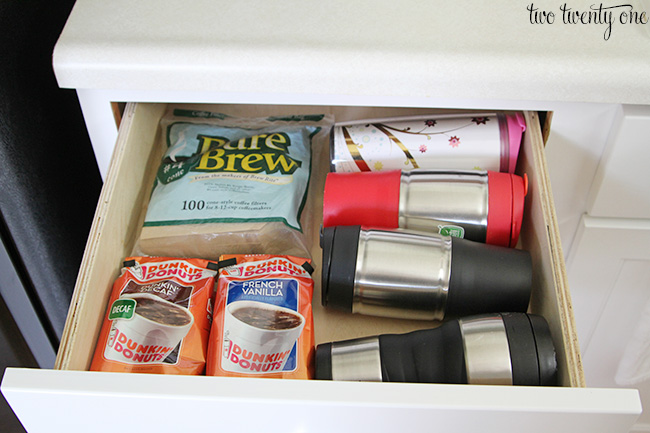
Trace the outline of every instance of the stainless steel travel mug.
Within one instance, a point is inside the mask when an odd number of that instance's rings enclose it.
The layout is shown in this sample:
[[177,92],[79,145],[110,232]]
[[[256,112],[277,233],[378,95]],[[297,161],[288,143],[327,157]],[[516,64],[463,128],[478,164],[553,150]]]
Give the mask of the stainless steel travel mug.
[[450,235],[495,245],[514,247],[518,241],[524,213],[524,201],[527,190],[527,178],[511,174],[487,171],[431,170],[397,171],[388,172],[328,173],[324,192],[323,223],[325,227],[341,225],[362,225],[384,228],[402,228]]
[[557,365],[556,354],[548,324],[542,316],[522,313],[502,313],[489,315],[473,316],[447,322],[438,328],[416,331],[407,334],[395,335],[388,334],[317,345],[315,378],[323,380],[403,382],[542,386],[556,384]]
[[358,314],[411,319],[436,320],[473,314],[490,313],[502,311],[525,312],[528,306],[532,285],[532,262],[528,251],[485,244],[442,235],[395,229],[374,229],[357,226],[324,227],[321,239],[323,251],[322,282],[322,305]]

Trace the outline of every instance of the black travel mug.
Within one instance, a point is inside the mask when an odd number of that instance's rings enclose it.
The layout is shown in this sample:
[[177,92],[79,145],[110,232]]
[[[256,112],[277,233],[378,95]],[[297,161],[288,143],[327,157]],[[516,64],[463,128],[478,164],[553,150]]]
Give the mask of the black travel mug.
[[541,316],[523,313],[502,313],[498,314],[474,316],[446,322],[437,328],[417,331],[405,334],[388,334],[357,339],[321,344],[317,346],[315,379],[324,380],[402,382],[541,386],[556,385],[557,367],[556,354],[547,321]]
[[532,286],[532,260],[527,251],[485,244],[448,236],[395,229],[374,229],[357,226],[338,226],[323,228],[321,243],[323,250],[322,283],[322,302],[324,306],[366,315],[425,320],[442,320],[446,318],[503,311],[527,312]]

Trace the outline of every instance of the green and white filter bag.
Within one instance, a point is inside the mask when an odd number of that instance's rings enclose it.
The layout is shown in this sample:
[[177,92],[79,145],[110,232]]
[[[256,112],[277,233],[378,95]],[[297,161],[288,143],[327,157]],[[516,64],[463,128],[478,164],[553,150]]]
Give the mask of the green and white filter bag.
[[307,220],[307,198],[313,166],[312,146],[325,146],[332,123],[331,117],[320,115],[303,115],[260,118],[241,118],[213,112],[173,109],[161,119],[162,137],[166,150],[159,166],[136,250],[137,254],[179,257],[197,257],[216,260],[220,254],[284,254],[309,257],[309,246],[304,233],[303,221]]

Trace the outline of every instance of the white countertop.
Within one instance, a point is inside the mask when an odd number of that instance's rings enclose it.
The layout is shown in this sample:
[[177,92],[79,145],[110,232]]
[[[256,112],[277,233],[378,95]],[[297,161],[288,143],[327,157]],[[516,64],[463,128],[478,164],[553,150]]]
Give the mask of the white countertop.
[[[59,85],[66,88],[129,91],[168,91],[266,95],[265,99],[274,100],[275,95],[309,95],[319,104],[326,95],[338,95],[344,98],[377,98],[464,99],[591,102],[650,104],[650,24],[621,24],[619,13],[630,9],[626,7],[612,9],[614,21],[607,41],[608,24],[563,24],[559,1],[534,1],[535,7],[556,13],[554,24],[530,24],[529,2],[497,1],[416,1],[286,0],[279,1],[166,0],[114,1],[78,0],[54,51],[53,62]],[[631,1],[635,11],[650,14],[649,1]],[[591,2],[574,0],[565,3],[573,10],[587,10]],[[621,3],[605,1],[603,7],[615,6]]]

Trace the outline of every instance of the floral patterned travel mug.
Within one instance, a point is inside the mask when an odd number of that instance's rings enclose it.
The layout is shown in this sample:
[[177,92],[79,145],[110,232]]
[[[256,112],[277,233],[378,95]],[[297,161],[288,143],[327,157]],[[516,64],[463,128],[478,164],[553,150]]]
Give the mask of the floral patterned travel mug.
[[521,112],[503,113],[455,114],[375,119],[341,123],[336,124],[331,135],[330,152],[331,172],[346,172],[427,169],[474,169],[513,173],[516,166],[522,135],[526,128],[524,117]]

